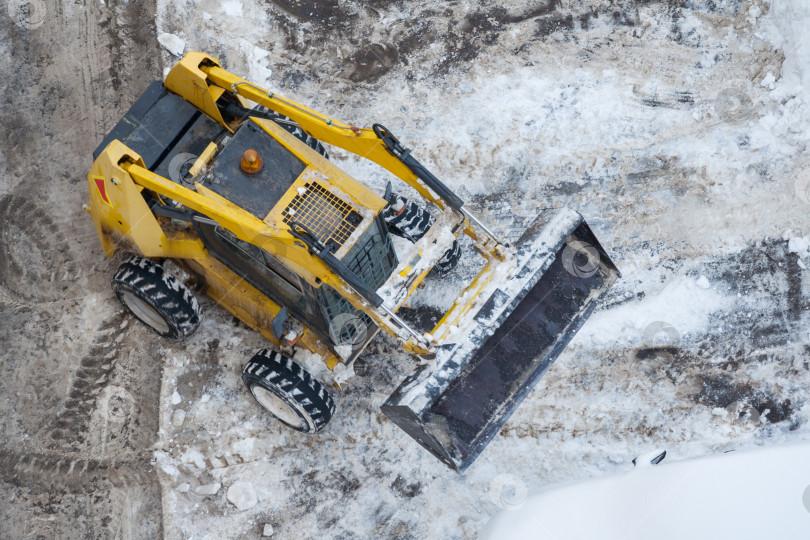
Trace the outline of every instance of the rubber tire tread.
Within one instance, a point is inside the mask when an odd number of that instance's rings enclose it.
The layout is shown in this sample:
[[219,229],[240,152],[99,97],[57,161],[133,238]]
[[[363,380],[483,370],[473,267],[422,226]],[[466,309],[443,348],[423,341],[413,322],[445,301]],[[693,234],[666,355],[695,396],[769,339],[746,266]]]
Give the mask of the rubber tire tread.
[[458,241],[454,240],[451,248],[447,250],[434,266],[432,270],[439,278],[443,278],[456,268],[460,260],[462,252]]
[[383,217],[390,232],[408,240],[413,243],[419,241],[428,231],[435,221],[435,218],[424,208],[404,197],[396,196],[404,203],[404,209],[398,216],[393,210],[393,205],[390,204],[386,206],[383,212]]
[[[383,211],[383,216],[388,229],[391,233],[415,243],[421,239],[428,231],[435,221],[434,217],[424,208],[404,197],[392,193],[388,204]],[[462,253],[459,241],[455,240],[452,245],[437,262],[430,272],[439,278],[445,278],[458,264]],[[399,199],[404,203],[404,209],[398,216],[393,209],[393,203]]]
[[165,338],[177,341],[183,341],[197,329],[202,319],[202,309],[192,292],[179,280],[164,270],[162,266],[146,258],[134,256],[119,266],[111,281],[112,288],[119,300],[135,318],[139,320],[123,299],[123,292],[129,292],[142,299],[161,315],[170,328],[165,334],[144,323],[146,327]]
[[[254,386],[260,386],[273,393],[287,403],[293,401],[304,411],[308,418],[302,416],[301,411],[289,406],[295,413],[304,420],[303,426],[293,426],[279,419],[283,423],[291,428],[304,433],[317,433],[324,429],[335,413],[335,404],[331,396],[324,386],[307,371],[290,358],[272,349],[264,349],[255,354],[245,367],[242,374],[243,381],[252,395]],[[292,395],[295,389],[301,392],[296,395]]]

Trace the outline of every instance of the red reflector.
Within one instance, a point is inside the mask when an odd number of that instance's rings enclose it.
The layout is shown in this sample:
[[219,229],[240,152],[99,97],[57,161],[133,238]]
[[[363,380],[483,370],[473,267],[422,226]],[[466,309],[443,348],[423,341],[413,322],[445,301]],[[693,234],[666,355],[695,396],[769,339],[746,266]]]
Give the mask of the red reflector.
[[105,180],[103,177],[93,176],[93,179],[95,183],[101,197],[104,202],[108,205],[112,207],[112,205],[107,195],[106,190]]

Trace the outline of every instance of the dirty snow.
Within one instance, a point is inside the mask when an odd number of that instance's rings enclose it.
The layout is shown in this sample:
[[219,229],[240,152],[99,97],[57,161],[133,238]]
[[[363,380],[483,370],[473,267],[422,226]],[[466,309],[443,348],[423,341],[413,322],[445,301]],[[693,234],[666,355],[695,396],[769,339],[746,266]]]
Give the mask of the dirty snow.
[[[667,12],[669,4],[652,2],[610,15],[597,0],[566,1],[552,11],[520,19],[529,4],[518,2],[506,7],[510,19],[490,6],[449,5],[444,16],[427,3],[365,7],[349,2],[322,13],[286,12],[253,0],[221,2],[195,0],[182,4],[159,2],[158,31],[183,36],[187,50],[209,50],[230,70],[338,118],[360,125],[381,121],[447,184],[454,187],[481,218],[509,236],[517,234],[542,206],[567,206],[582,212],[624,276],[474,466],[463,476],[452,474],[382,416],[377,408],[414,365],[385,336],[377,339],[343,393],[334,392],[339,412],[323,435],[310,438],[282,428],[263,414],[241,387],[240,368],[265,343],[208,302],[203,328],[181,349],[166,350],[160,440],[155,457],[162,471],[166,535],[178,538],[236,538],[272,529],[277,537],[394,538],[473,538],[497,510],[505,474],[514,475],[532,491],[545,485],[625,470],[634,456],[662,446],[675,461],[737,448],[808,438],[806,392],[810,379],[804,357],[810,345],[807,272],[801,260],[807,252],[809,104],[804,90],[810,67],[810,6],[801,0],[696,2]],[[382,192],[389,174],[331,148],[336,163]],[[466,60],[435,36],[449,28],[482,36]],[[421,16],[429,26],[417,28],[421,43],[389,65],[387,42],[401,43]],[[378,45],[366,58],[334,26],[367,32],[363,42]],[[249,482],[257,504],[236,513],[227,493],[241,494]],[[423,294],[411,307],[429,310],[438,299]],[[173,422],[177,394],[186,413],[180,427]],[[460,30],[453,19],[473,21]]]

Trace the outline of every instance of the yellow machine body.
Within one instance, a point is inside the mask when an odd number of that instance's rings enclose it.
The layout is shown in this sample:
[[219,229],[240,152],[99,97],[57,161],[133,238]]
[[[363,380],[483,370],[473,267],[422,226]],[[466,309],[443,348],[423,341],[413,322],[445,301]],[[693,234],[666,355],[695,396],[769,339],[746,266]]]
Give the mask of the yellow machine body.
[[[368,303],[286,231],[287,226],[280,221],[280,211],[313,170],[321,173],[359,206],[377,215],[386,204],[385,200],[335,165],[269,120],[252,119],[309,166],[275,208],[262,221],[198,183],[191,190],[146,169],[139,155],[119,141],[111,142],[93,164],[87,176],[90,195],[89,209],[106,255],[112,256],[120,249],[157,259],[175,259],[183,265],[190,264],[201,274],[216,302],[276,344],[269,325],[280,307],[211,256],[192,230],[174,230],[169,221],[155,216],[140,193],[146,189],[210,217],[241,239],[280,256],[303,279],[315,286],[326,283],[341,293],[353,306],[369,315],[384,330],[398,336],[398,330],[385,315],[371,309]],[[303,129],[319,140],[338,146],[376,162],[400,177],[430,201],[440,206],[442,202],[412,173],[391,155],[371,130],[354,128],[286,99],[273,101],[267,92],[221,68],[216,59],[203,53],[190,52],[168,73],[164,85],[224,127],[229,129],[215,103],[227,89],[236,89],[238,97],[269,106],[299,123]],[[328,350],[309,334],[297,343],[318,354]],[[405,348],[411,352],[425,354],[429,352],[428,344],[405,340]],[[427,268],[411,282],[409,289],[412,293],[431,269]],[[329,352],[325,356],[328,367],[333,368],[340,360]]]

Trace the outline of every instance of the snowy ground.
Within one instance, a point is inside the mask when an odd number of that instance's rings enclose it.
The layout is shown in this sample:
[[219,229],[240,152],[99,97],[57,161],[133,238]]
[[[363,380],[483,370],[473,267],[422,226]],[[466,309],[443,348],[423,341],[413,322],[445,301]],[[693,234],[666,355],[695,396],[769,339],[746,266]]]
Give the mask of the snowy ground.
[[[366,357],[366,369],[338,399],[339,416],[317,441],[276,428],[251,404],[235,375],[252,343],[223,324],[225,317],[214,313],[205,324],[219,339],[214,377],[197,360],[210,347],[211,335],[203,331],[190,347],[166,356],[161,427],[167,532],[183,537],[238,536],[271,522],[282,538],[301,530],[311,537],[471,538],[498,506],[493,495],[510,473],[532,490],[553,483],[625,469],[635,455],[663,446],[676,459],[807,437],[808,278],[800,257],[788,251],[788,240],[808,234],[807,203],[795,189],[806,159],[808,105],[800,84],[808,56],[798,57],[803,32],[798,3],[777,3],[775,16],[763,3],[730,1],[665,3],[575,1],[520,5],[414,2],[365,6],[345,1],[309,15],[303,3],[277,4],[199,1],[159,8],[158,31],[180,35],[188,50],[211,50],[228,67],[293,98],[361,126],[381,120],[492,223],[510,235],[520,230],[538,207],[567,205],[584,214],[623,272],[624,278],[475,465],[463,477],[448,472],[376,411],[408,368],[408,361],[383,338]],[[249,481],[259,503],[241,513],[228,502],[229,485]],[[387,175],[335,151],[339,163],[355,175],[381,187]],[[193,487],[215,481],[223,486],[215,496],[200,497]],[[170,421],[179,407],[187,414],[179,429]],[[166,402],[176,390],[182,403]]]
[[[379,406],[413,366],[390,339],[377,338],[345,391],[335,396],[339,412],[324,434],[312,438],[281,428],[261,412],[241,386],[240,368],[264,342],[208,301],[204,325],[186,345],[152,343],[147,332],[132,323],[125,328],[130,357],[162,365],[157,441],[130,445],[155,459],[162,493],[163,533],[170,538],[256,538],[269,523],[277,538],[474,538],[488,518],[503,507],[506,486],[537,490],[546,485],[628,469],[634,456],[662,446],[674,460],[809,438],[810,315],[808,311],[810,248],[810,155],[807,150],[810,99],[803,86],[810,73],[810,9],[800,0],[695,0],[667,1],[549,0],[545,2],[383,2],[280,0],[191,0],[181,3],[158,0],[156,27],[165,69],[185,50],[203,50],[218,56],[227,69],[356,126],[382,122],[485,220],[509,236],[519,233],[540,206],[570,206],[583,214],[624,275],[597,311],[477,462],[463,476],[450,472],[380,414]],[[70,340],[75,312],[92,327],[115,305],[110,293],[99,293],[99,304],[70,305],[56,326]],[[333,149],[332,158],[357,177],[381,189],[388,174]],[[412,307],[427,314],[439,295],[431,287]],[[126,391],[140,404],[138,379],[129,377]],[[1,193],[15,193],[17,181],[8,180]],[[9,433],[26,438],[22,420]],[[96,131],[112,125],[98,117]],[[87,260],[103,257],[96,247]]]

